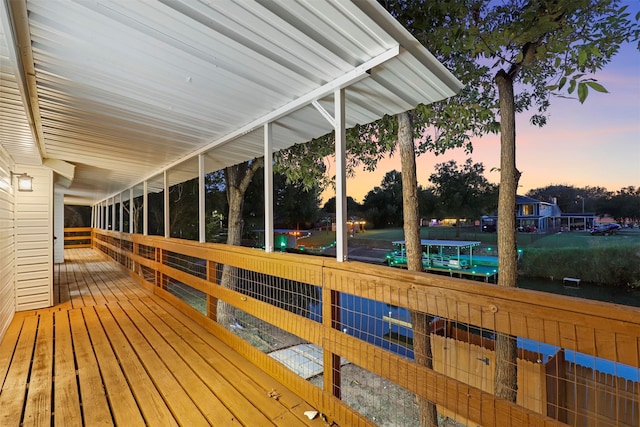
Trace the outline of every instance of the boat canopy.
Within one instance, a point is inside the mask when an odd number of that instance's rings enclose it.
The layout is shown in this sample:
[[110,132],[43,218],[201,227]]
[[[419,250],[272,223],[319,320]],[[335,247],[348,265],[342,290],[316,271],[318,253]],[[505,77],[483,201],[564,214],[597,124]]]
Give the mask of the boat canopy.
[[[448,247],[455,248],[460,250],[469,249],[480,245],[482,243],[479,241],[465,241],[443,240],[425,240],[421,240],[421,245],[424,246],[431,247],[429,246]],[[397,241],[391,242],[395,245],[405,245],[405,240],[401,240]]]

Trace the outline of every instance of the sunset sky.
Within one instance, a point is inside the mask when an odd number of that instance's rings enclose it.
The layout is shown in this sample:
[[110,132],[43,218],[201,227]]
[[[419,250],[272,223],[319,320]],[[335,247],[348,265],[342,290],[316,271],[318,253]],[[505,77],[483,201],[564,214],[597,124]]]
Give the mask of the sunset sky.
[[[633,45],[625,45],[609,65],[594,77],[608,89],[609,93],[599,93],[591,90],[585,103],[556,97],[552,99],[547,125],[541,128],[528,124],[529,114],[519,115],[516,130],[516,167],[522,172],[519,194],[524,194],[529,190],[554,184],[571,185],[578,187],[593,186],[603,187],[610,191],[615,191],[628,186],[640,187],[640,53]],[[385,174],[394,169],[401,171],[399,155],[380,162],[374,173],[359,171],[354,178],[347,180],[347,194],[360,203],[373,186],[379,186]],[[474,163],[482,163],[485,168],[485,176],[490,182],[499,183],[499,173],[490,169],[499,167],[500,135],[490,135],[473,141],[474,152],[469,156]],[[428,177],[433,173],[435,164],[454,159],[461,166],[467,157],[462,150],[452,150],[438,157],[430,153],[420,156],[417,161],[418,184],[429,187]],[[334,189],[329,189],[322,194],[323,202],[335,195]]]

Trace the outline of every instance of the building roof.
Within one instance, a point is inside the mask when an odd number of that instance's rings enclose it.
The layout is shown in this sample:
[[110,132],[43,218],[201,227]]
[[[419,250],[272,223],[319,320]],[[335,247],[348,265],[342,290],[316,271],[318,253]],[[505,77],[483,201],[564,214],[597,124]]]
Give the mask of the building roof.
[[198,154],[204,154],[207,173],[263,155],[263,124],[272,123],[274,151],[330,133],[334,127],[326,118],[334,113],[333,95],[336,90],[346,89],[346,127],[372,122],[386,114],[395,114],[452,96],[461,88],[460,82],[375,1],[335,1],[275,0],[194,2],[175,0],[152,2],[125,0],[76,2],[56,0],[0,1],[0,144],[16,164],[51,166],[66,182],[66,203],[92,204],[149,180],[151,188],[160,188],[162,171],[169,169],[170,185],[195,176]]

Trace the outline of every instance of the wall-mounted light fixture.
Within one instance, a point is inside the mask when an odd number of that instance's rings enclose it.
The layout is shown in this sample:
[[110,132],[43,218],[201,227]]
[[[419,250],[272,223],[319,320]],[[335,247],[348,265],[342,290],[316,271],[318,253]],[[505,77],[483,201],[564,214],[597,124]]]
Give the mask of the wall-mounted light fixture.
[[17,186],[18,191],[27,192],[33,191],[33,187],[32,183],[33,177],[25,173],[17,173],[11,172],[11,177],[17,177],[18,187]]

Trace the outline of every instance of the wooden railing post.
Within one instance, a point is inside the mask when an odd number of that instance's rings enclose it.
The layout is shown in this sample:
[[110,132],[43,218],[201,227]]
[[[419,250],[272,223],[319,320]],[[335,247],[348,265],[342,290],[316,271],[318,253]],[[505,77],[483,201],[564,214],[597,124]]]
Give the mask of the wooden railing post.
[[[324,381],[323,386],[325,391],[329,391],[334,396],[341,399],[341,369],[340,356],[323,349],[323,355]],[[340,330],[340,296],[339,292],[323,287],[322,292],[322,296],[323,312],[322,316],[324,326],[333,329]]]
[[[210,294],[207,294],[207,317],[217,322],[217,311],[218,299]],[[217,283],[217,263],[214,261],[208,260],[206,264],[206,279],[210,282]]]
[[[166,287],[163,282],[163,275],[160,270],[156,269],[155,272],[155,286],[158,288],[165,289]],[[155,259],[156,263],[160,264],[164,264],[164,251],[160,248],[155,248]]]

